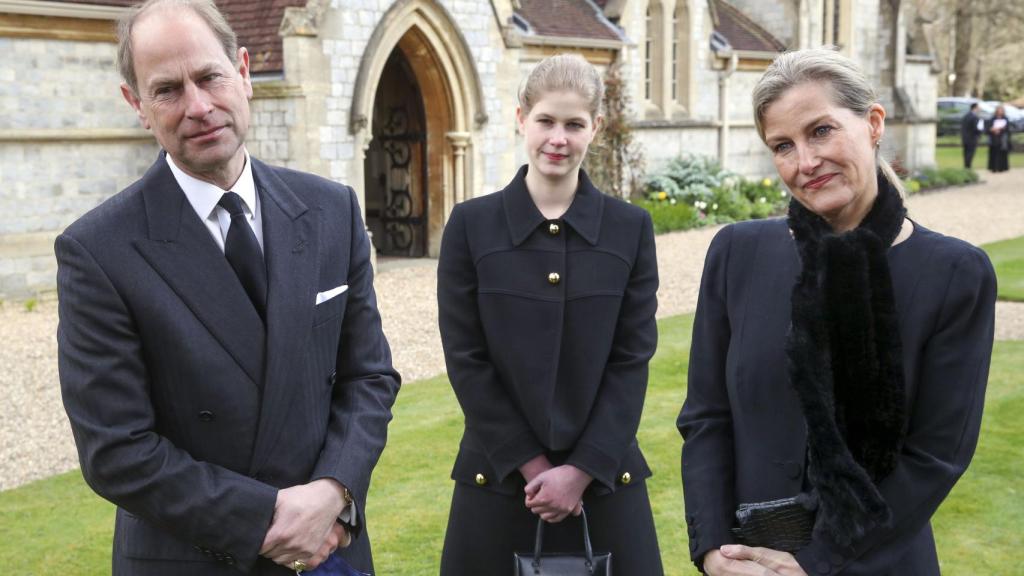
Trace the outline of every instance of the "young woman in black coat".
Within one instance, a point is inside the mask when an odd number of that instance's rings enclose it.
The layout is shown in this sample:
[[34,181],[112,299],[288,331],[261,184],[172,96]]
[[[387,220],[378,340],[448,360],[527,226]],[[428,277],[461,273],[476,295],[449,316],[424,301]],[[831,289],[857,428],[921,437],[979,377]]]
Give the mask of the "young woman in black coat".
[[597,191],[580,166],[603,118],[598,114],[604,87],[598,72],[580,56],[560,55],[543,60],[530,74],[520,93],[517,120],[528,160],[504,190],[456,205],[444,232],[438,271],[439,322],[449,378],[465,416],[465,430],[452,474],[455,486],[441,565],[442,576],[508,576],[514,552],[532,552],[538,517],[549,523],[545,535],[546,550],[582,551],[581,505],[586,507],[594,550],[610,551],[615,573],[660,576],[662,568],[645,482],[651,473],[635,440],[648,378],[648,362],[655,350],[658,277],[652,221],[646,211]]
[[[878,151],[885,129],[885,112],[862,72],[846,58],[829,49],[784,53],[771,65],[754,89],[755,124],[792,196],[788,218],[726,226],[713,241],[706,258],[692,340],[687,397],[677,423],[684,438],[682,472],[692,560],[709,575],[940,575],[929,520],[970,462],[978,438],[993,339],[995,276],[985,252],[964,242],[927,229],[906,217],[900,182]],[[794,510],[810,511],[809,532],[799,539],[778,520],[765,522],[761,542],[772,541],[775,549],[736,537],[738,505],[760,504],[798,496]]]

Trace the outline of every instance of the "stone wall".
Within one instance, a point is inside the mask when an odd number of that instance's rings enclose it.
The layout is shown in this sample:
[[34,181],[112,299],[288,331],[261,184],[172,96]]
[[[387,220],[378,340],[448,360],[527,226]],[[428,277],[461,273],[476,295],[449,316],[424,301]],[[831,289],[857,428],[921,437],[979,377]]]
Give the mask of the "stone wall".
[[[483,91],[483,105],[488,121],[472,134],[471,163],[479,167],[467,193],[473,195],[495,190],[504,185],[514,158],[514,97],[514,78],[509,79],[507,57],[493,11],[488,2],[473,0],[439,0],[441,4],[458,27],[470,52],[469,58],[475,65]],[[330,93],[326,100],[328,112],[326,122],[319,127],[321,145],[320,156],[327,164],[330,178],[348,183],[359,190],[363,184],[354,176],[362,170],[355,170],[355,163],[360,161],[349,125],[349,113],[356,77],[369,40],[392,2],[364,0],[333,0],[321,29],[323,51],[329,61],[331,82]]]
[[297,103],[294,98],[257,97],[250,101],[251,125],[246,141],[246,149],[253,156],[266,163],[301,170],[301,160],[295,156],[291,142],[291,130],[296,127],[296,113]]
[[0,37],[0,52],[9,56],[0,61],[0,105],[7,112],[0,117],[0,247],[0,298],[24,298],[55,287],[55,264],[52,247],[55,236],[76,218],[141,176],[157,154],[156,142],[138,127],[137,116],[124,101],[119,90],[120,79],[114,65],[116,48],[112,43]]

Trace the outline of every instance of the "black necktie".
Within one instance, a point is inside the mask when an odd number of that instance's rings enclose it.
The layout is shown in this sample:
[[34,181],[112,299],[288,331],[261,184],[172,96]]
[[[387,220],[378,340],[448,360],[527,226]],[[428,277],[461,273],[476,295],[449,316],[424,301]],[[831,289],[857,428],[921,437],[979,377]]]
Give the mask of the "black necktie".
[[267,295],[267,275],[263,255],[252,228],[247,221],[240,196],[233,192],[225,192],[217,203],[231,214],[231,221],[225,241],[225,255],[259,314],[264,317]]

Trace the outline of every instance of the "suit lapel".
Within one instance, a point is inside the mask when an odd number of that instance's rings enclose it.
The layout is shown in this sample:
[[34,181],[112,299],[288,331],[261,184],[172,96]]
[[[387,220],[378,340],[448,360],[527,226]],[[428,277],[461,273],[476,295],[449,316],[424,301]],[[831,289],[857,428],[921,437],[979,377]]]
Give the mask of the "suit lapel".
[[318,275],[319,222],[316,210],[310,210],[266,165],[253,160],[253,173],[261,195],[265,254],[267,262],[269,285],[267,315],[267,361],[259,427],[250,472],[254,473],[265,463],[290,413],[290,405],[296,395],[294,374],[301,364],[314,312]]
[[149,230],[149,239],[135,241],[135,247],[258,387],[262,384],[265,342],[263,323],[229,264],[179,187],[162,154],[142,179],[143,196]]

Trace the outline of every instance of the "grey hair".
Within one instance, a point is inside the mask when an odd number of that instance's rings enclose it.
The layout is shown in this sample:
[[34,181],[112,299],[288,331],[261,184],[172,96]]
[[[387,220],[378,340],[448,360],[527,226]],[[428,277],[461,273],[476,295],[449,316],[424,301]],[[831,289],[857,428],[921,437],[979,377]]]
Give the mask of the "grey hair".
[[131,36],[133,27],[142,16],[153,9],[168,7],[190,10],[206,23],[220,43],[233,66],[237,64],[238,41],[235,33],[213,0],[147,0],[132,7],[119,18],[117,25],[117,36],[118,42],[117,65],[122,78],[134,94],[138,95],[138,82],[134,66],[134,59]]
[[544,59],[533,69],[522,84],[518,93],[519,107],[527,114],[546,92],[570,91],[580,95],[586,100],[588,110],[592,118],[596,118],[600,112],[604,94],[604,84],[600,74],[595,67],[578,54],[558,54]]
[[[876,92],[861,69],[856,64],[831,47],[786,52],[778,56],[755,85],[752,98],[756,129],[761,139],[765,141],[764,115],[767,108],[791,88],[804,83],[813,82],[826,84],[830,88],[834,103],[861,117],[866,117],[870,109],[878,100]],[[892,186],[904,197],[905,191],[902,182],[891,166],[876,149],[875,158],[877,167]]]

